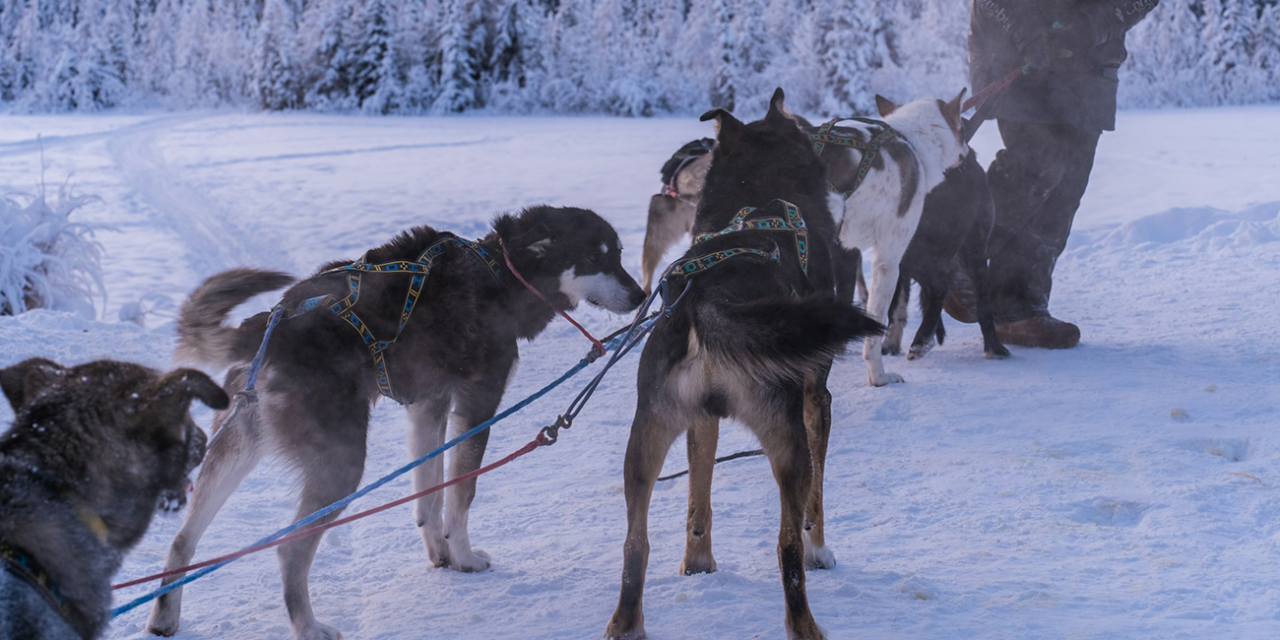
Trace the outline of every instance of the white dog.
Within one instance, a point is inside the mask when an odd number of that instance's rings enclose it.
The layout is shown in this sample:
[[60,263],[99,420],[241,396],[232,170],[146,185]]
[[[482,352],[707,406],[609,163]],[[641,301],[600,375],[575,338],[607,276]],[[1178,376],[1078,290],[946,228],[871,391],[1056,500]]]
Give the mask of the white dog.
[[[943,181],[945,170],[959,164],[969,150],[961,135],[961,106],[964,90],[950,102],[924,98],[901,106],[876,95],[878,111],[892,132],[882,135],[886,128],[871,121],[859,121],[850,127],[834,127],[835,121],[825,124],[811,135],[832,179],[831,209],[838,227],[838,243],[843,247],[873,254],[866,311],[870,318],[887,325],[887,312],[899,278],[899,264],[919,224],[926,194]],[[876,336],[864,340],[863,353],[870,385],[881,386],[904,381],[901,375],[885,371],[882,359],[882,337]]]

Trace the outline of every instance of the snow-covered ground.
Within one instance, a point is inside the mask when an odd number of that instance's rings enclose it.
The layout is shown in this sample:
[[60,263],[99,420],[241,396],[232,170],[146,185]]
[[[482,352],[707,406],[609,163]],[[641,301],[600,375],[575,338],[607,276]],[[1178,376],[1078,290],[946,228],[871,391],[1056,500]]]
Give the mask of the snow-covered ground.
[[[1274,638],[1280,635],[1280,432],[1280,339],[1275,330],[1280,263],[1280,107],[1121,113],[1117,132],[1105,135],[1070,246],[1058,264],[1053,311],[1083,327],[1082,345],[1064,353],[1019,349],[1005,362],[984,361],[978,329],[948,320],[950,340],[921,361],[888,360],[908,383],[870,390],[857,357],[845,358],[832,377],[836,419],[826,482],[828,537],[840,565],[808,576],[814,614],[832,638]],[[77,212],[84,220],[111,223],[119,232],[100,234],[109,302],[103,322],[39,311],[0,320],[0,367],[37,354],[71,363],[107,356],[170,367],[173,322],[163,309],[146,319],[149,329],[114,321],[120,307],[150,294],[177,302],[202,278],[228,267],[257,264],[305,274],[325,259],[355,256],[405,227],[425,223],[479,236],[495,213],[541,202],[593,208],[617,225],[636,273],[648,198],[658,187],[658,167],[678,145],[712,130],[694,119],[528,118],[369,118],[305,115],[180,114],[152,116],[0,117],[0,191],[32,189],[39,178],[41,149],[49,182],[65,179],[104,202]],[[634,399],[634,357],[618,367],[562,441],[483,478],[472,514],[472,540],[495,558],[492,571],[470,576],[429,567],[408,507],[326,533],[311,579],[317,616],[354,639],[599,637],[617,599],[625,519],[621,467]],[[653,500],[646,624],[652,639],[782,637],[783,606],[776,560],[777,492],[765,461],[750,457],[717,468],[714,494],[717,574],[676,576],[684,539],[685,480],[660,483]],[[240,561],[188,587],[180,639],[288,637],[275,558],[263,553]],[[288,470],[267,462],[245,482],[206,535],[197,558],[229,552],[289,522],[293,513]],[[559,322],[528,346],[506,398],[517,400],[576,362],[587,347],[574,329]],[[403,411],[385,402],[376,409],[366,481],[407,460]],[[525,442],[567,404],[578,385],[572,383],[495,429],[489,460]],[[133,578],[158,570],[181,517],[159,517],[117,578]],[[116,619],[107,638],[143,638],[144,608]],[[744,429],[725,426],[721,454],[755,446]],[[623,319],[590,309],[580,315],[598,333],[620,326]],[[1000,145],[995,127],[985,126],[974,143],[986,162]],[[356,504],[359,509],[409,492],[405,479]],[[683,446],[676,443],[666,471],[684,469]]]

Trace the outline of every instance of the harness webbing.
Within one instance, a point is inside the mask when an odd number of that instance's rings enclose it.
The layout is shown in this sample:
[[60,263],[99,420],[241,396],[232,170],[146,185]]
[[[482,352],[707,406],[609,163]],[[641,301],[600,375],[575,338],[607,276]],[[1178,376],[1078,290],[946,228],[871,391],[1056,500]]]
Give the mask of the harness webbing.
[[[749,215],[758,210],[754,207],[744,207],[732,218],[729,225],[720,231],[696,236],[693,241],[693,245],[732,233],[745,230],[780,231],[791,232],[794,237],[802,272],[807,278],[809,259],[807,226],[796,205],[783,200],[778,199],[765,206],[780,204],[785,208],[786,218],[771,217],[748,219]],[[764,254],[757,250],[739,249],[735,251],[753,251]],[[691,261],[687,261],[680,266],[688,265]]]
[[[821,125],[816,133],[810,134],[811,139],[814,140],[814,152],[820,157],[827,143],[847,147],[862,151],[862,159],[858,169],[852,189],[843,192],[828,182],[831,191],[842,194],[846,201],[861,186],[883,144],[891,138],[901,136],[898,132],[885,122],[869,118],[851,117],[849,118],[835,118]],[[832,129],[837,123],[850,120],[879,127],[880,131],[868,141],[864,142],[855,138],[831,133]]]
[[70,623],[69,617],[70,611],[67,603],[45,569],[33,558],[25,552],[4,542],[0,541],[0,560],[8,571],[20,579],[28,583],[39,592],[44,599],[58,612],[62,618]]
[[[340,299],[330,294],[306,299],[291,309],[286,310],[278,305],[273,311],[259,351],[250,367],[249,380],[245,392],[252,397],[253,384],[265,353],[265,346],[272,330],[281,319],[296,317],[322,307],[343,320],[354,329],[370,352],[375,365],[375,379],[380,393],[386,397],[399,402],[394,392],[385,360],[387,350],[396,342],[403,332],[417,305],[423,287],[436,259],[450,245],[468,249],[485,264],[496,281],[501,271],[497,261],[477,241],[466,241],[451,233],[441,232],[442,238],[429,246],[414,261],[400,260],[381,263],[369,263],[366,254],[350,264],[323,271],[318,276],[346,273],[348,294]],[[387,340],[379,340],[356,312],[355,307],[359,300],[364,273],[412,275],[394,336]]]

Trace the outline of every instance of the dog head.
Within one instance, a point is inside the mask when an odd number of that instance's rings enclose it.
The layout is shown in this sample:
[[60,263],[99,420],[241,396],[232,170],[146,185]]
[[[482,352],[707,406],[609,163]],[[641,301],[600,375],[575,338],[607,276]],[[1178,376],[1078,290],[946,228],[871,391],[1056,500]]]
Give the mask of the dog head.
[[621,265],[621,245],[616,232],[610,224],[593,212],[585,209],[539,206],[526,209],[518,215],[502,215],[496,219],[493,226],[520,272],[559,309],[572,309],[582,301],[618,313],[630,312],[645,300],[645,294]]
[[22,445],[43,457],[40,472],[49,474],[49,482],[57,483],[88,519],[85,523],[120,549],[129,547],[142,535],[157,508],[172,510],[185,504],[188,474],[203,460],[207,438],[187,413],[192,398],[218,410],[229,406],[227,394],[205,374],[189,368],[162,375],[141,365],[104,360],[67,368],[48,360],[37,358],[0,370],[0,387],[16,413],[15,422],[7,437],[24,441]]
[[910,120],[924,123],[928,131],[943,150],[944,169],[957,167],[968,153],[965,122],[961,116],[963,100],[967,90],[963,89],[951,101],[945,102],[939,99],[926,98],[913,101],[905,105],[899,105],[880,95],[875,96],[877,110],[882,118],[888,119],[893,113],[900,116],[894,120]]
[[784,108],[785,94],[780,87],[774,94],[764,119],[744,124],[724,109],[714,109],[703,114],[701,121],[715,120],[717,124],[717,143],[711,171],[715,176],[708,175],[708,185],[716,184],[717,179],[727,181],[717,192],[735,192],[746,203],[754,206],[785,194],[791,197],[790,192],[826,194],[825,169],[813,150],[812,143],[799,127],[799,122]]

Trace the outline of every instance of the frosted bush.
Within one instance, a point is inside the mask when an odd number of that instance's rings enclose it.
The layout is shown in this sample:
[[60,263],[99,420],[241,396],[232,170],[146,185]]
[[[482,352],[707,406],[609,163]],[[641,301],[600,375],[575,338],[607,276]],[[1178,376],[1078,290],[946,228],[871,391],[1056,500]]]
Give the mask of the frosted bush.
[[39,194],[9,194],[0,199],[0,315],[16,315],[35,308],[70,311],[92,318],[95,314],[94,300],[100,295],[105,306],[106,296],[101,273],[102,245],[92,237],[102,226],[70,221],[71,214],[87,204],[98,201],[97,197],[72,195],[65,184],[58,191],[56,199],[50,202],[42,185]]

